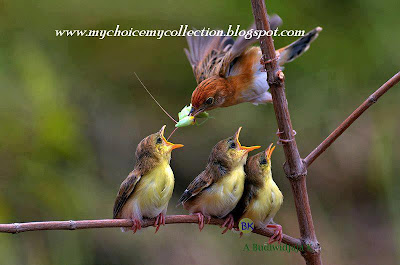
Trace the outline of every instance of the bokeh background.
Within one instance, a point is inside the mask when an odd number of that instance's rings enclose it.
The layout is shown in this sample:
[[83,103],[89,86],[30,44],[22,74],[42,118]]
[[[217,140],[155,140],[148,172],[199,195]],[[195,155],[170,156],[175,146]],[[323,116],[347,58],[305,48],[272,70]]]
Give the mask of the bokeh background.
[[[2,0],[0,7],[0,223],[52,220],[69,220],[110,218],[116,193],[120,184],[133,167],[135,147],[141,139],[167,125],[167,133],[172,130],[173,124],[148,96],[134,76],[135,71],[168,111],[175,115],[189,100],[196,83],[183,51],[187,41],[182,37],[157,39],[148,37],[117,37],[113,38],[55,37],[55,29],[114,29],[118,23],[122,29],[178,29],[182,23],[197,28],[208,27],[225,29],[231,24],[246,27],[253,21],[250,1],[229,0],[179,1],[49,1]],[[299,148],[303,158],[315,147],[370,94],[400,69],[399,1],[395,0],[381,1],[366,0],[336,1],[323,0],[301,1],[267,1],[268,12],[280,14],[284,22],[282,29],[311,29],[318,26],[325,28],[309,51],[300,58],[286,66],[286,90]],[[390,91],[366,113],[325,153],[309,168],[308,189],[317,236],[322,246],[324,264],[400,264],[400,258],[400,154],[399,85]],[[300,254],[281,252],[243,252],[245,244],[264,244],[266,238],[254,235],[239,239],[237,234],[220,235],[219,227],[208,226],[200,233],[195,225],[167,225],[156,236],[152,227],[137,234],[121,233],[118,228],[69,231],[31,232],[14,235],[0,234],[0,256],[3,264],[303,264]],[[275,133],[277,128],[272,105],[258,106],[243,104],[229,109],[214,110],[207,124],[178,130],[171,140],[186,145],[173,153],[172,164],[176,179],[174,195],[170,203],[169,214],[184,214],[184,209],[175,207],[178,198],[190,181],[203,169],[212,146],[219,140],[231,135],[240,126],[244,127],[241,137],[243,144],[266,146],[277,139]],[[299,236],[298,227],[290,186],[282,171],[283,152],[280,146],[273,155],[273,177],[285,195],[284,203],[276,218],[287,234]],[[284,37],[274,39],[277,47],[287,45],[297,38]]]

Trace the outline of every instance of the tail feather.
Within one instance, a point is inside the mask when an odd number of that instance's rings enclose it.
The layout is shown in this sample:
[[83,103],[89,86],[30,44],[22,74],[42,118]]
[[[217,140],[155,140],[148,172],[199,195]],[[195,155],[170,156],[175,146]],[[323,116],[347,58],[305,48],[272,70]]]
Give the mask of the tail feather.
[[309,32],[304,36],[289,45],[278,50],[279,54],[279,65],[281,66],[286,63],[292,61],[301,55],[309,49],[311,42],[315,40],[318,36],[319,32],[322,31],[322,27],[318,27]]

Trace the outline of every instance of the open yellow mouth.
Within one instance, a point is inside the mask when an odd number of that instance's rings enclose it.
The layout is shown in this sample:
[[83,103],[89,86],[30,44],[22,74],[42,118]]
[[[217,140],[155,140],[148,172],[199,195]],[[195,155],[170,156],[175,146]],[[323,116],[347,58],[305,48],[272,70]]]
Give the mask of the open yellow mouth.
[[174,144],[170,142],[168,142],[166,138],[164,136],[164,131],[166,127],[166,125],[165,125],[161,128],[160,133],[163,141],[166,145],[171,147],[171,150],[183,147],[185,145],[179,144]]
[[271,159],[272,154],[276,147],[275,145],[274,147],[272,142],[266,150],[265,153],[266,158],[269,160]]
[[240,149],[240,150],[244,150],[248,152],[249,152],[256,149],[260,148],[262,146],[256,146],[246,147],[241,145],[239,139],[240,132],[242,128],[243,127],[239,127],[239,128],[235,134],[235,139]]

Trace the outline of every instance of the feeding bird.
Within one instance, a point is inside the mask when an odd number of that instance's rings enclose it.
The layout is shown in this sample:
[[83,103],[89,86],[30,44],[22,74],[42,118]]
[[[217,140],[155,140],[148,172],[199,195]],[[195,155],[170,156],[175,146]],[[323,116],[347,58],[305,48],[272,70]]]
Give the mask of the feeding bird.
[[[174,175],[170,165],[171,154],[172,150],[183,147],[183,144],[174,144],[167,141],[164,136],[165,124],[161,130],[144,138],[138,145],[135,153],[136,159],[136,163],[134,169],[122,183],[116,198],[114,206],[113,215],[113,219],[129,219],[133,220],[133,224],[132,229],[134,233],[141,228],[143,218],[157,218],[154,224],[157,233],[161,225],[165,225],[165,217],[169,201],[172,195],[174,184]],[[122,228],[123,232],[128,229]]]
[[[268,90],[267,75],[261,62],[262,54],[260,47],[249,47],[258,39],[254,37],[246,40],[244,36],[238,37],[235,42],[232,37],[226,36],[187,36],[188,48],[184,50],[190,63],[197,83],[197,88],[192,92],[191,103],[192,108],[189,115],[194,117],[203,112],[221,107],[227,107],[246,102],[256,104],[272,103],[272,97]],[[277,60],[280,67],[286,63],[292,61],[308,50],[312,41],[316,39],[322,28],[317,27],[299,39],[287,46],[276,51]],[[272,31],[280,25],[281,21],[279,16],[275,15],[270,18],[270,26]]]
[[[272,143],[266,150],[248,158],[245,168],[246,178],[243,195],[235,208],[232,212],[233,217],[238,221],[244,218],[248,218],[252,220],[257,228],[262,228],[266,227],[274,229],[274,234],[269,240],[269,245],[277,241],[280,243],[282,239],[282,227],[278,224],[273,223],[273,219],[283,203],[283,197],[282,193],[272,178],[271,163],[271,155],[275,148]],[[233,227],[233,222],[230,222],[224,232]]]
[[241,126],[233,136],[218,142],[213,148],[209,157],[205,170],[198,175],[189,185],[179,200],[179,203],[182,203],[184,208],[192,214],[196,214],[199,219],[199,229],[202,230],[204,226],[204,217],[210,220],[211,216],[222,218],[226,217],[235,207],[242,195],[244,187],[245,175],[244,166],[249,152],[261,147],[260,146],[244,147],[239,141],[239,135],[242,128]]

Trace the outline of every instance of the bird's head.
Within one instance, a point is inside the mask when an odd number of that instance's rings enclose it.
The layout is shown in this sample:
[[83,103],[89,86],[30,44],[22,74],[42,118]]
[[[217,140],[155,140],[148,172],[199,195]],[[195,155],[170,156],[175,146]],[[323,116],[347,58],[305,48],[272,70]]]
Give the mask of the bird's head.
[[246,173],[247,171],[249,176],[264,176],[264,177],[268,176],[271,171],[271,157],[274,150],[276,146],[275,146],[271,143],[267,149],[263,152],[261,152],[249,158],[246,164]]
[[245,163],[249,152],[256,149],[260,148],[260,146],[252,146],[250,147],[242,146],[239,140],[239,136],[242,128],[241,126],[233,136],[226,139],[222,140],[215,145],[210,156],[210,160],[221,162],[224,164],[234,166],[238,165],[240,163]]
[[196,87],[197,88],[193,91],[191,100],[192,108],[190,112],[190,116],[195,116],[202,112],[214,109],[220,107],[225,101],[229,93],[227,87],[229,86],[225,78],[219,77],[211,77],[204,80]]
[[136,155],[137,161],[147,157],[151,157],[160,159],[163,158],[170,158],[171,151],[175,149],[183,147],[183,144],[174,144],[168,141],[164,136],[164,132],[166,125],[164,125],[159,131],[144,138],[139,144],[136,151]]

